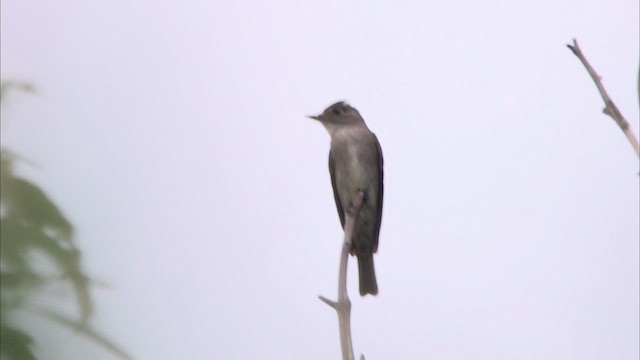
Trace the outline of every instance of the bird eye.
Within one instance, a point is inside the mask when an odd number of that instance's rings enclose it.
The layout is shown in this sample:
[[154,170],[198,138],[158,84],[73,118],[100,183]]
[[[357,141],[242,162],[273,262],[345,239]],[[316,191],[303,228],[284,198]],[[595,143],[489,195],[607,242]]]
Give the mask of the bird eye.
[[338,107],[332,109],[333,114],[337,115],[341,115],[342,111],[342,109]]

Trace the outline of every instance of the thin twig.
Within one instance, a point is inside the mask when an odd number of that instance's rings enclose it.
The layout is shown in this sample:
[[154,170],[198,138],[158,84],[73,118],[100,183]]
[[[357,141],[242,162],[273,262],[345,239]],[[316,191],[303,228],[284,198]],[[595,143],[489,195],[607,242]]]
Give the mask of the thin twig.
[[601,78],[589,63],[579,47],[576,39],[573,39],[573,45],[567,44],[567,46],[580,60],[587,70],[589,74],[595,83],[605,104],[603,112],[611,117],[618,125],[624,133],[634,149],[637,155],[640,156],[640,147],[638,142],[627,121],[620,112],[614,102],[612,101],[601,82]]
[[[338,300],[337,303],[322,296],[318,296],[321,300],[336,310],[338,315],[342,354],[343,360],[353,360],[354,358],[350,326],[350,317],[351,303],[348,297],[346,284],[347,272],[347,266],[353,231],[360,210],[364,200],[364,193],[360,191],[357,196],[351,208],[347,211],[344,229],[345,234],[341,252],[341,257],[339,269]],[[364,355],[361,355],[361,360],[364,360]]]

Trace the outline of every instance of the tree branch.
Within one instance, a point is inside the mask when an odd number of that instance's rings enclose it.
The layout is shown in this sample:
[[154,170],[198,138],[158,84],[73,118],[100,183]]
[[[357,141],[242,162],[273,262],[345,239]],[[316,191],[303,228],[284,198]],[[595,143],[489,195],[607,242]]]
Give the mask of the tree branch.
[[[362,205],[364,200],[364,193],[360,190],[351,208],[347,211],[344,229],[345,234],[341,254],[339,269],[338,300],[337,303],[322,296],[318,298],[336,310],[338,315],[342,354],[342,360],[353,360],[354,358],[350,326],[350,317],[351,303],[348,297],[346,284],[347,266],[354,227]],[[361,355],[361,360],[364,360],[364,355]]]
[[618,125],[624,133],[634,149],[637,155],[640,156],[640,147],[635,135],[631,130],[627,121],[620,112],[614,102],[612,101],[601,82],[601,78],[589,63],[579,47],[576,39],[573,39],[573,45],[567,44],[567,47],[577,56],[584,66],[595,83],[602,98],[605,103],[604,113],[610,116]]

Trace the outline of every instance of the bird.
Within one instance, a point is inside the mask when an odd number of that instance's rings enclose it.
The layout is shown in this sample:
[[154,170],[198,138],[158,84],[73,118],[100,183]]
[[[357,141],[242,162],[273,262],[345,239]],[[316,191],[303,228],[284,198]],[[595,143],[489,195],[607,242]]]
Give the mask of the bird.
[[373,254],[377,253],[382,214],[383,196],[383,156],[379,142],[375,134],[369,130],[364,120],[358,111],[342,100],[328,107],[322,114],[308,117],[319,121],[331,135],[331,144],[329,158],[329,168],[336,207],[343,229],[345,224],[345,215],[352,206],[360,191],[364,194],[364,200],[354,227],[350,250],[350,254],[357,257],[359,273],[359,291],[361,296],[378,294],[378,289],[373,258]]

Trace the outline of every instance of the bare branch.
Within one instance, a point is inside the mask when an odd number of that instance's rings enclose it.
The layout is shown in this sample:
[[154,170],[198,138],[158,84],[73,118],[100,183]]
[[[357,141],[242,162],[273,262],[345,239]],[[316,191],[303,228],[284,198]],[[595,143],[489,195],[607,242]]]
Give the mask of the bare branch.
[[635,135],[631,130],[629,124],[620,112],[615,104],[611,99],[605,89],[601,81],[601,77],[597,74],[593,68],[589,63],[579,47],[576,39],[573,40],[573,45],[567,44],[567,46],[580,60],[587,70],[589,74],[595,83],[605,104],[603,112],[611,117],[618,125],[628,139],[638,156],[640,156],[640,147]]
[[[318,296],[321,300],[336,310],[338,316],[342,355],[343,360],[354,360],[352,341],[350,327],[350,317],[351,303],[348,297],[346,284],[347,272],[347,266],[354,227],[362,205],[364,200],[364,193],[360,190],[352,206],[346,214],[344,230],[345,234],[341,252],[341,257],[339,269],[338,300],[337,303],[322,296]],[[361,355],[361,359],[364,360],[364,355]]]

